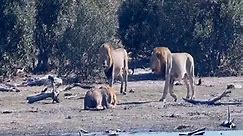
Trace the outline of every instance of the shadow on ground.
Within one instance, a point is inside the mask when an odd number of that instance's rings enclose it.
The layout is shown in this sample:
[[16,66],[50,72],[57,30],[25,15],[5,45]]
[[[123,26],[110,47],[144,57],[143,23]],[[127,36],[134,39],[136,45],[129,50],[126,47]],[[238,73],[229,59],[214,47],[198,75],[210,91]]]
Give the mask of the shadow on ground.
[[164,78],[159,75],[152,73],[142,73],[144,74],[139,74],[129,75],[128,77],[128,81],[137,81],[152,80],[164,80]]
[[116,104],[118,105],[124,105],[137,104],[144,104],[154,102],[159,102],[157,101],[136,101],[132,102],[126,102]]

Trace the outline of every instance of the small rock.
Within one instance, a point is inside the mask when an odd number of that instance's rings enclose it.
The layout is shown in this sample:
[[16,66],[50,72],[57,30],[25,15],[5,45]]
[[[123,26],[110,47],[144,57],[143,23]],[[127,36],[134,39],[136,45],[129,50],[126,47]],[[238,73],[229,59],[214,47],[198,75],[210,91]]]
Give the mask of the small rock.
[[64,119],[71,119],[71,116],[68,116]]
[[236,127],[236,126],[233,122],[233,120],[229,122],[228,121],[224,121],[221,125],[221,126],[231,128],[231,129]]
[[213,85],[209,84],[211,85],[206,85],[206,87],[214,87],[214,85]]
[[199,77],[198,83],[196,85],[200,86],[202,83],[201,77],[200,79]]
[[69,92],[65,93],[64,92],[64,96],[71,96],[73,94],[71,93],[67,93]]
[[130,93],[135,93],[134,89],[130,89],[129,92]]
[[83,129],[81,129],[77,132],[82,133],[87,133],[89,132]]
[[180,125],[175,129],[184,129],[190,127],[187,125]]
[[2,114],[8,114],[12,113],[12,111],[3,111]]
[[108,136],[118,136],[118,132],[113,130],[106,130],[106,133],[109,133]]
[[171,114],[169,117],[175,118],[177,116],[175,114]]
[[38,112],[38,108],[35,109],[32,108],[32,109],[28,111],[34,113],[37,112]]
[[239,89],[243,87],[239,84],[229,84],[228,86],[227,84],[227,89],[234,89],[236,88]]
[[112,134],[107,135],[109,136],[118,136],[120,134],[116,133],[112,133]]

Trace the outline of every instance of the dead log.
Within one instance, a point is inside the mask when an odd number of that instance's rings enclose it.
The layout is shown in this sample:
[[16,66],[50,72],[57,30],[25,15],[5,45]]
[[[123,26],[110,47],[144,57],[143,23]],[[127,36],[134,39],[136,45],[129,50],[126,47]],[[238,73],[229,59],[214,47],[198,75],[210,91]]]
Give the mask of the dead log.
[[198,100],[183,98],[184,101],[194,104],[200,104],[215,105],[236,105],[241,104],[243,103],[237,102],[229,102],[225,103],[217,102],[218,101],[224,97],[228,94],[232,92],[229,90],[227,90],[225,91],[220,95],[210,100]]
[[84,89],[89,89],[94,88],[94,86],[88,85],[78,83],[74,83],[70,85],[63,89],[63,91],[66,91],[71,89],[75,87],[80,87]]
[[205,128],[198,129],[194,131],[186,133],[181,133],[178,135],[184,135],[188,136],[195,135],[203,135],[205,133],[205,129],[207,128],[203,127]]
[[233,123],[234,119],[231,119],[230,111],[229,106],[227,112],[228,112],[227,116],[228,114],[227,119],[228,120],[226,120],[221,124],[219,125],[230,128],[234,128],[237,126]]
[[0,84],[0,91],[3,92],[20,92],[20,90],[15,87],[11,86],[7,84]]
[[56,91],[55,87],[54,78],[50,76],[49,75],[48,79],[51,83],[52,91],[50,92],[46,92],[48,88],[47,86],[41,93],[40,93],[36,95],[27,97],[28,104],[29,103],[33,103],[37,101],[43,100],[50,97],[51,99],[52,97],[53,102],[55,102],[59,103],[59,99],[58,98],[59,92]]
[[38,101],[43,100],[50,97],[51,98],[53,99],[53,102],[55,102],[59,103],[58,94],[53,93],[55,92],[51,92],[45,93],[47,92],[42,92],[42,93],[32,96],[27,97],[28,104],[29,102],[30,104],[35,102]]

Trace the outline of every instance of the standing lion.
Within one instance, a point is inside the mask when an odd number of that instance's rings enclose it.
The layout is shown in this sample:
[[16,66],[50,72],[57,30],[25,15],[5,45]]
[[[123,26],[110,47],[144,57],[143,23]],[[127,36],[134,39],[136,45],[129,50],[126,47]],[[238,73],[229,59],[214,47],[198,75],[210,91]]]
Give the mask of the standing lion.
[[[174,101],[177,101],[177,96],[174,94],[173,89],[174,82],[184,80],[185,83],[187,88],[187,93],[186,98],[192,98],[194,97],[194,81],[193,83],[194,77],[194,62],[193,58],[190,54],[186,53],[171,53],[171,52],[168,48],[164,47],[155,47],[153,51],[151,59],[151,67],[153,71],[165,72],[165,82],[164,89],[162,97],[159,101],[164,101],[169,90],[170,95],[174,98]],[[191,97],[190,96],[189,94],[191,89]],[[188,85],[188,81],[189,79],[189,83]]]
[[[121,82],[120,93],[124,94],[125,95],[127,90],[128,74],[128,56],[127,51],[123,48],[114,49],[110,43],[105,43],[103,44],[102,44],[99,50],[99,62],[102,67],[103,67],[105,74],[108,79],[109,84],[112,88],[114,81],[114,80],[117,76],[119,78]],[[125,81],[125,86],[124,84]],[[124,85],[124,89],[123,87]]]

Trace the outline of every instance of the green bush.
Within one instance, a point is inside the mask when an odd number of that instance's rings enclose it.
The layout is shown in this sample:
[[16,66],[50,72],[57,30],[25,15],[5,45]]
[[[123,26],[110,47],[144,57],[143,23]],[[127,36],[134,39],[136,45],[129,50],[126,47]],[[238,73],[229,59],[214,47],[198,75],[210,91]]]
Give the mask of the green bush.
[[159,46],[167,46],[174,52],[181,52],[185,51],[190,53],[194,56],[196,65],[196,72],[200,75],[239,75],[242,71],[242,50],[242,26],[240,10],[241,10],[241,0],[209,0],[203,1],[181,0],[168,1],[154,0],[128,0],[124,1],[96,0],[24,0],[2,0],[0,4],[0,76],[7,77],[13,75],[17,68],[24,67],[30,72],[40,73],[52,70],[62,76],[76,75],[80,79],[90,79],[99,76],[100,71],[97,64],[99,46],[103,43],[109,41],[117,37],[121,39],[123,44],[128,51],[132,51],[133,57],[137,57],[141,60],[149,58],[153,48]]
[[125,46],[135,54],[134,56],[139,56],[149,57],[154,47],[163,46],[167,46],[174,52],[186,52],[190,53],[194,56],[197,75],[205,76],[206,75],[217,75],[222,76],[235,75],[239,75],[241,72],[242,63],[235,63],[240,61],[243,52],[238,48],[242,48],[242,44],[239,42],[240,34],[240,17],[240,0],[234,0],[228,1],[222,0],[210,1],[212,0],[202,1],[178,0],[161,2],[160,0],[126,0],[121,6],[119,10],[119,30],[118,32]]

